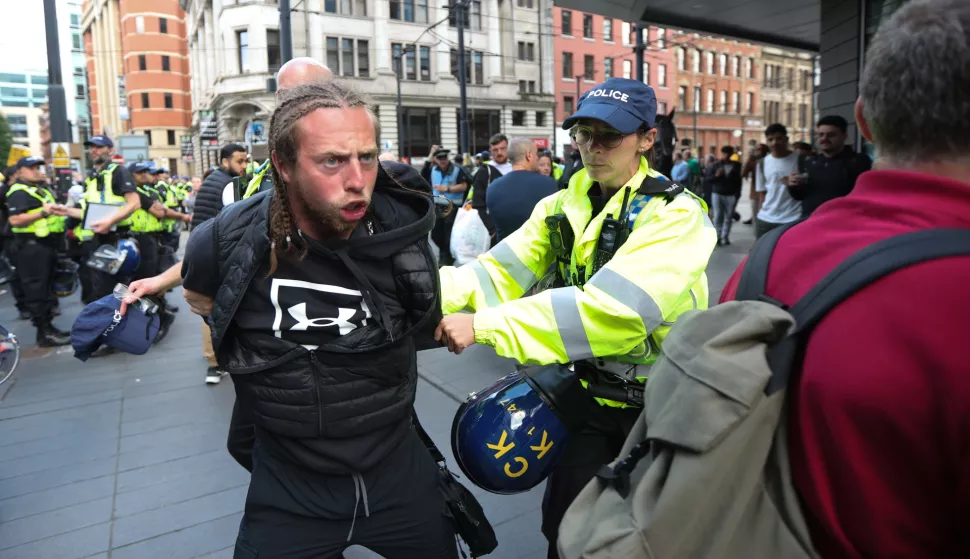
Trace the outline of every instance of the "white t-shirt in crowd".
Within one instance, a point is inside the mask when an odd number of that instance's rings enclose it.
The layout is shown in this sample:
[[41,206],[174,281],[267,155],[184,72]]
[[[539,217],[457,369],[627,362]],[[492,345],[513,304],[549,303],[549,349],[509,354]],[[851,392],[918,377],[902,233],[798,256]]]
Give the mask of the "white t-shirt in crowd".
[[756,186],[756,191],[766,193],[764,202],[757,216],[760,221],[776,224],[784,224],[798,220],[801,216],[801,203],[790,196],[788,189],[780,180],[798,171],[798,152],[793,152],[786,157],[780,159],[769,153],[757,167]]
[[498,164],[493,161],[490,161],[489,164],[497,169],[501,172],[503,176],[507,174],[512,171],[512,165],[510,161],[506,161],[506,163],[502,164]]

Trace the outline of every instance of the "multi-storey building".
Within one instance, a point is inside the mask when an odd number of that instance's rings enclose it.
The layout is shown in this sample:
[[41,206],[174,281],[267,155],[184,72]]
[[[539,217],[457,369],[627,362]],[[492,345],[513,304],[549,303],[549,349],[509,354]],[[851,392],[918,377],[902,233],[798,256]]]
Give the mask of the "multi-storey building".
[[[0,107],[0,113],[7,121],[11,129],[13,144],[25,146],[30,150],[31,154],[39,156],[42,152],[41,132],[43,109],[39,107],[19,106],[5,106]],[[0,165],[5,165],[7,161],[0,161]]]
[[189,92],[189,69],[184,15],[177,0],[85,0],[82,20],[91,106],[92,132],[116,136],[122,134],[143,134],[148,137],[150,159],[164,162],[175,172],[179,172],[180,139],[189,129],[191,122],[191,100]]
[[[571,149],[568,132],[559,129],[563,120],[575,111],[577,101],[583,93],[610,77],[638,78],[634,46],[636,39],[635,28],[629,23],[602,16],[555,7],[553,18],[553,32],[556,57],[555,70],[556,98],[556,154],[566,155]],[[666,114],[672,107],[672,92],[670,80],[673,59],[669,49],[666,28],[644,27],[640,29],[646,47],[642,72],[644,81],[653,87],[658,97],[658,113]]]
[[[416,163],[427,157],[433,143],[458,151],[459,92],[456,17],[443,5],[417,0],[303,0],[291,13],[294,56],[310,56],[327,64],[340,78],[352,80],[374,99],[382,130],[383,147]],[[464,30],[470,153],[488,149],[488,136],[497,132],[534,138],[541,145],[552,139],[553,115],[552,36],[548,33],[551,8],[548,0],[471,0],[463,24]],[[278,6],[274,3],[215,0],[180,0],[187,14],[192,76],[195,129],[202,143],[215,147],[230,141],[251,140],[254,146],[267,141],[263,134],[276,101],[267,86],[281,62]],[[401,85],[401,130],[398,134],[397,78]],[[213,157],[204,150],[198,155],[208,163]]]
[[695,149],[698,157],[713,153],[717,157],[722,146],[732,146],[743,152],[762,140],[765,123],[761,115],[760,47],[726,38],[718,38],[680,31],[670,31],[670,45],[674,58],[672,86],[675,90],[676,122],[680,139]]
[[812,143],[814,124],[813,106],[814,78],[814,55],[810,53],[786,50],[774,47],[763,47],[762,52],[762,110],[766,124],[779,123],[786,125],[791,140]]
[[25,70],[11,68],[10,70],[0,72],[0,106],[7,107],[40,107],[47,103],[48,77],[47,72],[43,70]]

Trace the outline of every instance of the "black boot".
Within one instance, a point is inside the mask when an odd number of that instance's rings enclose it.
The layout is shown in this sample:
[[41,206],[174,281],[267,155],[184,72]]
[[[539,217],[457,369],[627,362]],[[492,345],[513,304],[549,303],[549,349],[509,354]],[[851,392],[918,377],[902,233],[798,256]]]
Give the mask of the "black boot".
[[49,327],[50,331],[60,336],[70,338],[70,332],[62,330],[56,327],[53,323],[49,323]]
[[20,310],[18,316],[18,320],[30,320],[30,315],[28,311],[24,310]]
[[160,324],[158,332],[153,343],[157,344],[163,340],[167,335],[171,326],[175,319],[175,315],[163,310],[160,313]]
[[63,333],[59,333],[53,329],[50,323],[37,327],[37,345],[40,347],[51,347],[62,346],[70,344],[70,336]]

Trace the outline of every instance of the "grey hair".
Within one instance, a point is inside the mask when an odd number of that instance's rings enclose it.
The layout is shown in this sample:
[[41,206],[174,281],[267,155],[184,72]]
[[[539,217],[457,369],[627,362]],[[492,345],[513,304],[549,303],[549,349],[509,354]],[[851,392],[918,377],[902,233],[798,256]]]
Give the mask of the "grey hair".
[[537,148],[534,142],[528,138],[516,137],[509,140],[508,151],[508,156],[510,163],[515,164],[524,161],[528,152],[536,152]]
[[967,158],[967,147],[970,143],[970,3],[966,0],[914,0],[899,9],[889,20],[882,23],[869,48],[860,87],[864,115],[879,155],[895,163],[908,164]]

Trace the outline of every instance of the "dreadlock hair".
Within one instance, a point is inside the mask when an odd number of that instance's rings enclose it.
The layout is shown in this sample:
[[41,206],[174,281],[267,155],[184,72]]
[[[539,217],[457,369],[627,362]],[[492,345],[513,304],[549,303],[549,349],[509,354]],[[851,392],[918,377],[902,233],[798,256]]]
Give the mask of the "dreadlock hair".
[[[318,109],[325,108],[366,108],[374,123],[376,139],[379,145],[380,127],[379,122],[371,107],[371,100],[364,94],[348,84],[333,80],[326,83],[317,83],[298,86],[280,93],[277,106],[271,118],[269,133],[269,151],[281,165],[291,169],[296,165],[299,148],[299,120]],[[270,264],[268,276],[276,272],[279,256],[294,262],[301,262],[307,253],[307,246],[296,229],[287,191],[289,187],[284,181],[276,163],[272,167],[272,177],[275,190],[269,211],[269,236],[271,243]]]

